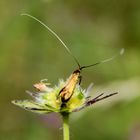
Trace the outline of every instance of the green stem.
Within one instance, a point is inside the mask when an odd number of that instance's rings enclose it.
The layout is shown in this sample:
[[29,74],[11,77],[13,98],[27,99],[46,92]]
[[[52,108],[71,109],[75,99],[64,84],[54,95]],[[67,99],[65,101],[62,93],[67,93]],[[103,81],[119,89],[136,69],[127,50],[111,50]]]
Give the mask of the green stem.
[[63,140],[69,140],[69,113],[62,113],[63,121]]

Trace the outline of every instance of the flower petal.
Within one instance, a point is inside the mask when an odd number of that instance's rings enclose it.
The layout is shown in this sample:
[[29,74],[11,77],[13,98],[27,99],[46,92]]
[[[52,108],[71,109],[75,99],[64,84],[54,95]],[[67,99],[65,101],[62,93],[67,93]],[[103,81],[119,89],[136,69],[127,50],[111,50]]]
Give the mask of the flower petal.
[[94,84],[92,82],[88,87],[85,93],[85,96],[88,97],[90,92],[92,91]]
[[39,93],[33,92],[29,92],[31,91],[26,90],[26,93],[30,95],[31,96],[36,99],[37,98],[39,97]]
[[[101,97],[103,95],[103,93],[94,98],[93,99],[89,100],[84,104],[81,107],[77,108],[75,110],[72,111],[75,112],[79,111],[85,108],[84,108],[89,106],[97,102],[112,96],[118,94],[118,92],[113,93],[105,96]],[[101,98],[100,97],[101,97]]]
[[[98,96],[90,100],[86,103],[86,106],[92,105],[93,104],[99,101],[100,101],[109,97],[113,96],[113,95],[118,94],[118,92],[113,93],[105,96],[101,97],[103,95],[103,93],[97,96]],[[101,97],[101,98],[100,97]]]

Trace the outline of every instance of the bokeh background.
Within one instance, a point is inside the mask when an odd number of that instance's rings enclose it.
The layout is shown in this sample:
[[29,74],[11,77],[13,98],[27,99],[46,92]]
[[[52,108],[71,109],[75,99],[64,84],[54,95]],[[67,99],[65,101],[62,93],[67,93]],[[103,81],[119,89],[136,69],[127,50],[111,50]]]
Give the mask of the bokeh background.
[[11,104],[11,100],[16,99],[25,99],[30,98],[25,92],[25,90],[33,91],[32,85],[42,79],[47,78],[54,86],[60,78],[66,79],[77,66],[71,57],[57,39],[37,22],[25,16],[20,16],[21,13],[28,13],[37,17],[52,28],[64,41],[72,52],[82,64],[90,64],[109,57],[119,52],[120,48],[125,48],[125,54],[108,63],[84,70],[83,73],[82,87],[86,88],[90,83],[94,82],[94,88],[90,95],[94,96],[103,92],[110,93],[118,91],[118,95],[103,101],[78,113],[72,114],[70,123],[71,135],[71,140],[119,140],[140,140],[140,54],[140,1],[136,0],[80,0],[71,0],[67,1],[61,0],[11,0],[1,0],[0,3],[0,140],[62,140],[62,135],[61,116],[53,114],[42,116],[25,111]]

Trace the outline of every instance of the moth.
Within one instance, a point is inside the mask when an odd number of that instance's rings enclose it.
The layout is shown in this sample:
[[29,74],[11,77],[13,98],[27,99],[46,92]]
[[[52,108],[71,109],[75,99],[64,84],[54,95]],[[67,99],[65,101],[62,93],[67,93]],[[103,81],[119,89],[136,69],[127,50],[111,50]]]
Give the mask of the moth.
[[[72,73],[66,82],[59,90],[57,94],[56,93],[54,89],[47,87],[51,84],[43,81],[39,82],[41,83],[34,84],[34,87],[40,92],[48,92],[40,95],[40,94],[29,93],[34,97],[39,96],[38,98],[44,101],[44,96],[46,101],[43,104],[39,102],[39,106],[38,103],[37,101],[37,103],[25,101],[26,102],[14,101],[13,103],[28,110],[35,111],[40,111],[51,112],[52,110],[56,112],[62,112],[63,110],[63,108],[67,108],[67,106],[70,106],[69,109],[71,108],[72,112],[79,110],[96,102],[117,94],[117,92],[104,96],[101,96],[104,94],[101,94],[94,98],[90,100],[84,98],[83,97],[84,101],[82,101],[78,107],[73,107],[72,103],[68,103],[71,98],[72,98],[75,91],[76,90],[78,91],[78,95],[83,95],[81,91],[80,93],[80,84],[82,79],[82,75],[81,74],[82,70],[91,67],[93,67],[100,64],[108,62],[114,59],[118,56],[123,54],[124,53],[124,49],[122,48],[119,53],[110,58],[106,59],[102,61],[97,62],[90,65],[81,66],[81,65],[75,56],[74,56],[66,45],[58,35],[51,29],[45,24],[41,21],[34,17],[28,14],[23,14],[21,15],[27,16],[35,20],[45,27],[48,30],[58,39],[72,57],[76,63],[78,67]],[[51,102],[49,95],[50,97],[52,93],[54,94],[53,98],[51,97],[53,99]],[[79,98],[75,99],[76,102],[79,102]],[[34,106],[36,107],[29,107],[30,105]],[[49,106],[48,103],[48,102],[50,102]],[[77,86],[78,84],[79,86],[79,87]],[[37,107],[38,104],[38,109]],[[86,98],[88,98],[87,96]],[[47,100],[47,104],[46,102]],[[70,105],[67,105],[68,104]]]

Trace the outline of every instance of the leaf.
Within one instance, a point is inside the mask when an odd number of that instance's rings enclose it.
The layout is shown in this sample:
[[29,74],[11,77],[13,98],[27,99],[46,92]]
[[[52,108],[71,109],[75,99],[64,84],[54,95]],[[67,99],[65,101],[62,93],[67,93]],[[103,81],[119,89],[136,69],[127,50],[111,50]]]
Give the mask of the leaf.
[[33,101],[26,100],[20,101],[22,100],[15,100],[13,101],[12,102],[12,103],[26,110],[41,114],[44,114],[52,112],[52,110],[50,110],[46,107],[45,106],[41,106],[41,105]]

